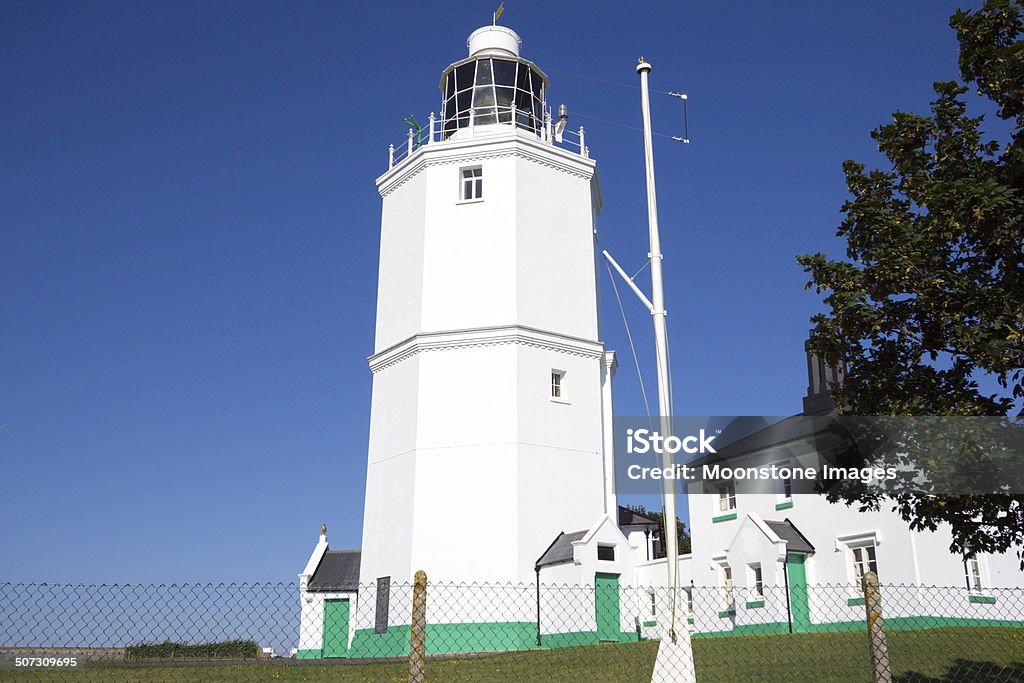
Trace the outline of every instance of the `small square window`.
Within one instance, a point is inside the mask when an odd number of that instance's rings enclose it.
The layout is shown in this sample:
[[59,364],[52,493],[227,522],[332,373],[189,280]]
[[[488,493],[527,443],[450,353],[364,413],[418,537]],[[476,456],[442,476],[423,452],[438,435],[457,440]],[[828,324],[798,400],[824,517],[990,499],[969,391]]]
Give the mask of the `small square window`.
[[602,545],[598,544],[597,554],[598,560],[609,561],[615,561],[615,547],[611,545]]
[[460,196],[462,201],[470,201],[482,199],[482,168],[478,166],[477,167],[461,168],[461,191]]

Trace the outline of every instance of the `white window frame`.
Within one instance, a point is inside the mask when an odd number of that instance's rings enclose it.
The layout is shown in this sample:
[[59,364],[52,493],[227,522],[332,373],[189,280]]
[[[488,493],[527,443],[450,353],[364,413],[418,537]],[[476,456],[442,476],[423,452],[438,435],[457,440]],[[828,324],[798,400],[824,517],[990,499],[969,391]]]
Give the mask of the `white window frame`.
[[872,570],[871,563],[875,564],[873,570],[878,576],[878,549],[873,539],[847,544],[848,562],[852,583],[858,591],[862,591],[862,584],[863,574]]
[[763,570],[761,563],[753,563],[748,566],[748,577],[750,582],[751,596],[751,601],[764,600]]
[[723,610],[735,609],[735,584],[731,566],[726,563],[720,564],[719,576],[722,592]]
[[482,186],[483,175],[482,172],[482,166],[474,166],[460,167],[459,172],[458,203],[470,203],[483,201]]
[[[967,582],[969,594],[976,595],[986,595],[989,591],[989,579],[987,569],[987,565],[984,556],[977,554],[964,559],[965,578]],[[976,586],[974,581],[975,573],[972,569],[972,563],[976,571],[977,581],[978,585]]]
[[716,510],[715,514],[718,515],[736,511],[737,507],[735,482],[723,482],[717,485],[718,490],[717,499]]
[[567,371],[552,367],[550,377],[550,401],[557,403],[569,404],[567,393],[567,385],[566,381]]

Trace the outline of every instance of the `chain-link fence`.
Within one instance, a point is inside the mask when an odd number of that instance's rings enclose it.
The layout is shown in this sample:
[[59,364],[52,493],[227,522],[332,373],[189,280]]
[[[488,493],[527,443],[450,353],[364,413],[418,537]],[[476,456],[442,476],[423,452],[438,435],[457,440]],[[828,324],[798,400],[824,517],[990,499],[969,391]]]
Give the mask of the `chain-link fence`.
[[[426,681],[650,681],[663,637],[675,613],[677,645],[664,648],[658,667],[668,665],[666,680],[682,680],[691,665],[699,681],[769,680],[774,681],[873,681],[864,593],[853,586],[765,586],[759,590],[727,587],[686,587],[673,607],[669,589],[620,586],[616,576],[598,574],[593,586],[428,584],[426,590],[425,663]],[[205,585],[124,585],[0,584],[0,680],[69,681],[408,681],[413,594],[412,585],[386,582],[303,591],[297,584]],[[962,588],[882,585],[880,618],[887,653],[883,681],[1024,681],[1024,588],[972,591]]]

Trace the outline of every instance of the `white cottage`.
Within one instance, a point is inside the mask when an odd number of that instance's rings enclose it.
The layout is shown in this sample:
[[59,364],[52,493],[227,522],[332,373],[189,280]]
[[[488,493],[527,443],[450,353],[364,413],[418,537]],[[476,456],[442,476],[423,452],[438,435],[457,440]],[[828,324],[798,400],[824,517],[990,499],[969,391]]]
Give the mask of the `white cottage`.
[[[915,531],[894,511],[860,512],[858,508],[828,502],[823,494],[800,493],[800,482],[779,482],[774,493],[764,493],[761,481],[719,481],[716,494],[701,494],[702,483],[692,484],[689,502],[693,554],[685,575],[696,586],[718,586],[718,592],[702,595],[716,604],[700,605],[694,629],[700,632],[806,632],[861,626],[864,611],[860,580],[866,571],[874,571],[883,585],[892,586],[886,605],[887,622],[891,628],[917,628],[936,624],[1011,623],[1020,626],[1019,615],[999,598],[999,590],[1024,586],[1016,550],[966,559],[950,552],[951,530]],[[827,387],[842,380],[841,373],[829,369],[808,349],[809,386],[802,413],[757,430],[710,456],[736,467],[767,464],[819,468],[835,437],[820,427],[827,422],[809,419],[835,410]]]

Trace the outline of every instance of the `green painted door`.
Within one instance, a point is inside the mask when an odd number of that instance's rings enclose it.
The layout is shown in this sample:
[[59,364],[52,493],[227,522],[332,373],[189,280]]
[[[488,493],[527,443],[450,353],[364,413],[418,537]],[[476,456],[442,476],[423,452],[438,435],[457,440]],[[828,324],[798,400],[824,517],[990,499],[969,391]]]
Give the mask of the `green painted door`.
[[619,575],[614,574],[596,573],[595,578],[595,608],[597,631],[599,641],[618,641],[620,637],[620,609],[619,586]]
[[789,597],[793,632],[808,632],[811,624],[805,563],[807,556],[802,554],[789,553],[787,557],[789,586]]
[[324,607],[323,657],[332,658],[347,657],[349,626],[349,600],[331,599],[333,600],[325,600]]

